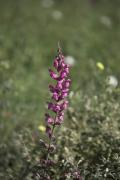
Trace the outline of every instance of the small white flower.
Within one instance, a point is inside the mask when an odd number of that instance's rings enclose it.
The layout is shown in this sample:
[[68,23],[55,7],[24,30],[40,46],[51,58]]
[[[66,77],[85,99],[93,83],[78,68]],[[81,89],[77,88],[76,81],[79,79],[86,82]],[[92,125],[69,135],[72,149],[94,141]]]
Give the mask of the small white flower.
[[52,15],[53,19],[58,20],[62,19],[63,15],[63,13],[61,11],[55,10],[52,12]]
[[110,169],[106,168],[106,172],[109,172],[109,170]]
[[75,61],[74,57],[70,56],[66,56],[65,59],[65,63],[71,65],[71,66],[75,65]]
[[42,6],[45,8],[49,8],[53,6],[54,2],[53,0],[42,0]]
[[116,77],[114,75],[110,75],[108,78],[108,84],[113,87],[117,87],[118,83],[118,81]]
[[105,16],[102,16],[100,19],[101,23],[108,27],[111,27],[112,23],[109,17]]

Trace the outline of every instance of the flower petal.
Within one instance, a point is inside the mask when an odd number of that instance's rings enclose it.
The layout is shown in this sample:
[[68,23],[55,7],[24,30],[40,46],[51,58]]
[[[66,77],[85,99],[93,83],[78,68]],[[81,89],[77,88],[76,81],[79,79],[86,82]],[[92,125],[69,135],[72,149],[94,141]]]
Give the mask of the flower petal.
[[47,125],[53,125],[54,124],[54,120],[50,115],[46,113],[45,116],[45,118]]
[[58,76],[55,72],[50,69],[49,70],[50,75],[53,79],[57,80]]

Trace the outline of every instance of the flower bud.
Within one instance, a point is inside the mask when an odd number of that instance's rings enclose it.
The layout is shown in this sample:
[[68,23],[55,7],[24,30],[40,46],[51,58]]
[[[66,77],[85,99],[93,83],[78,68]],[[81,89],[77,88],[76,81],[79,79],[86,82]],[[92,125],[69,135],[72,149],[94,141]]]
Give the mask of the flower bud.
[[58,76],[55,72],[50,69],[49,70],[50,75],[53,79],[57,80]]

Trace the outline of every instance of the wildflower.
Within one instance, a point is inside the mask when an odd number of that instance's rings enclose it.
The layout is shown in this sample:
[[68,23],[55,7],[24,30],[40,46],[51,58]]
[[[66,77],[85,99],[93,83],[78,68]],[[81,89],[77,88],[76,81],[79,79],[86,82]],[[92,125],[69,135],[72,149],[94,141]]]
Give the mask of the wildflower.
[[65,59],[66,64],[70,64],[68,65],[73,66],[75,65],[75,61],[74,57],[70,56],[66,56]]
[[53,139],[53,133],[55,126],[60,126],[64,119],[64,112],[67,108],[68,106],[68,102],[66,99],[68,95],[71,82],[70,78],[68,78],[70,66],[69,65],[65,63],[65,59],[60,48],[58,48],[58,54],[54,60],[53,65],[53,66],[55,70],[49,69],[49,73],[52,79],[56,81],[56,84],[54,85],[49,84],[49,89],[52,94],[51,101],[46,103],[48,104],[48,110],[50,110],[52,111],[54,115],[52,116],[48,113],[45,114],[46,128],[46,132],[48,136],[50,141],[49,141],[47,158],[48,160],[48,156],[50,152],[51,143],[51,139]]
[[118,86],[118,82],[117,78],[113,75],[110,75],[108,78],[108,83],[111,87],[115,87],[114,88]]
[[41,132],[45,132],[46,129],[45,126],[41,125],[39,125],[38,128]]
[[105,67],[104,66],[101,62],[97,62],[96,65],[101,71],[103,71]]
[[[65,64],[65,59],[62,53],[60,47],[58,50],[58,55],[54,60],[53,65],[57,72],[55,72],[51,69],[49,69],[50,77],[51,75],[52,79],[56,80],[56,85],[49,85],[49,88],[52,93],[52,97],[53,101],[52,102],[48,102],[48,109],[54,112],[55,113],[55,117],[54,118],[47,114],[46,117],[46,121],[47,125],[56,125],[61,124],[62,120],[63,122],[64,111],[67,107],[68,105],[68,101],[65,99],[68,95],[69,90],[71,81],[68,77],[67,79],[69,72],[69,65]],[[47,126],[47,133],[50,137],[50,127],[48,128]]]

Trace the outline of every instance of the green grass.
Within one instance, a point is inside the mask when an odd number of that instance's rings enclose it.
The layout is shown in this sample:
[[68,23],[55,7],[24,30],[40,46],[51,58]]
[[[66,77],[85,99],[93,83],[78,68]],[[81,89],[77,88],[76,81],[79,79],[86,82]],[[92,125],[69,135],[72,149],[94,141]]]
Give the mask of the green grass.
[[[119,0],[109,1],[102,0],[97,2],[96,4],[92,4],[91,1],[77,0],[62,0],[60,1],[56,0],[53,6],[49,8],[43,8],[41,4],[42,0],[18,0],[20,1],[12,0],[7,0],[3,1],[0,1],[0,100],[1,111],[0,124],[0,134],[1,140],[7,140],[11,133],[15,130],[30,126],[30,127],[35,128],[44,121],[45,103],[48,98],[48,84],[50,80],[48,73],[48,67],[52,65],[53,58],[56,54],[57,46],[57,42],[60,41],[65,55],[72,55],[76,60],[76,65],[71,69],[72,85],[72,90],[81,89],[89,91],[88,87],[99,92],[99,88],[107,74],[114,74],[119,80],[120,54],[119,48],[120,46],[120,4]],[[98,72],[100,78],[96,79],[96,72],[97,71],[95,63],[101,61],[105,66],[105,72]],[[60,10],[63,14],[63,18],[57,21],[51,17],[54,10]],[[101,18],[105,16],[109,18],[111,23],[109,27],[101,22]],[[97,85],[94,84],[94,79]]]

